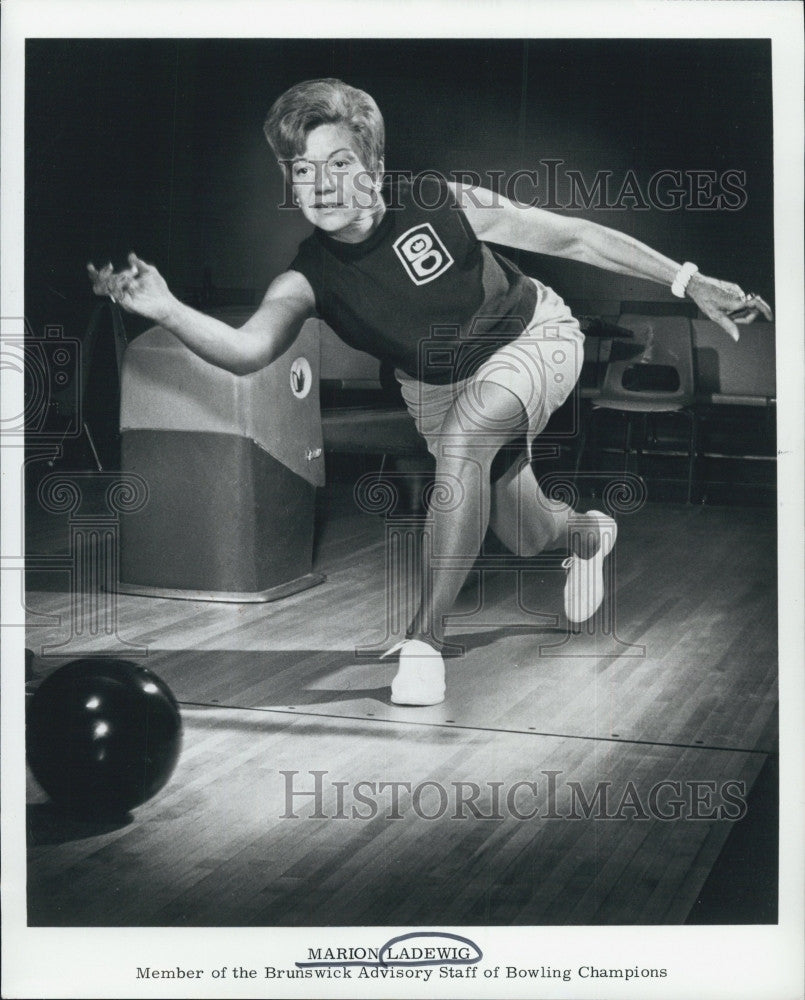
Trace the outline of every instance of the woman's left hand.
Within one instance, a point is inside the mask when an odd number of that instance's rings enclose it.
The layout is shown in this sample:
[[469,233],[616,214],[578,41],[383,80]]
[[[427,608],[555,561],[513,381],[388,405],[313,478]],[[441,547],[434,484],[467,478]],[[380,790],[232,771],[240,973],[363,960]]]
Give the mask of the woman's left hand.
[[706,316],[721,326],[735,341],[739,340],[738,324],[752,323],[759,315],[769,321],[773,321],[773,314],[767,303],[759,296],[753,293],[745,294],[739,286],[696,273],[692,276],[685,292],[699,307]]

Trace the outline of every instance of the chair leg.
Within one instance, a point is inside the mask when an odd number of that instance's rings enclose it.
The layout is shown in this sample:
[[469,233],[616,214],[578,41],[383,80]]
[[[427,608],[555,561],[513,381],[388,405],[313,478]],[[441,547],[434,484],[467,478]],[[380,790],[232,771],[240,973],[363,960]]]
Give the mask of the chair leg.
[[96,448],[94,440],[87,422],[82,422],[82,428],[85,434],[93,455],[96,466],[97,472],[103,472],[104,470]]
[[625,413],[626,423],[626,436],[624,452],[624,473],[629,472],[629,459],[632,443],[632,418],[630,413]]
[[689,412],[690,424],[689,449],[688,480],[687,503],[691,505],[692,499],[692,491],[697,454],[697,425],[695,411]]
[[582,419],[582,425],[579,443],[577,449],[573,480],[574,484],[576,483],[586,447],[589,430],[594,418],[594,409],[589,414],[586,419]]
[[643,413],[641,423],[640,435],[635,446],[636,458],[636,464],[638,466],[642,457],[642,453],[648,443],[648,423],[649,417],[648,413]]

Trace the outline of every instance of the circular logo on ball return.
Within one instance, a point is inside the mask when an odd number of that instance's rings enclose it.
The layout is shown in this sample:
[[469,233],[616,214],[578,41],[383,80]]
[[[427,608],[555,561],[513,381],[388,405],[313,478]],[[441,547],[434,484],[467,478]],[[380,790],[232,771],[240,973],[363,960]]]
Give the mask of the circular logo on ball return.
[[290,383],[293,394],[300,399],[305,398],[310,391],[312,385],[313,379],[312,371],[309,363],[305,357],[299,357],[292,363],[290,371]]

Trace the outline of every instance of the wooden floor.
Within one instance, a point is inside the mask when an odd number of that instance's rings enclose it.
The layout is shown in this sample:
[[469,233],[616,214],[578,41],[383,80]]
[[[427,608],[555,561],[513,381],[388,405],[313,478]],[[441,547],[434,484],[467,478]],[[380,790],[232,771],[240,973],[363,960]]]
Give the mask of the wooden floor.
[[[403,709],[388,701],[394,665],[363,653],[385,642],[386,574],[385,521],[356,510],[348,490],[331,487],[321,496],[315,568],[328,576],[323,585],[274,605],[228,605],[117,596],[115,633],[75,629],[75,608],[64,569],[30,572],[27,599],[36,678],[83,653],[147,654],[143,661],[166,680],[182,704],[186,741],[170,785],[122,823],[102,827],[61,817],[29,779],[29,922],[33,925],[249,925],[676,924],[687,920],[735,824],[728,794],[747,796],[765,761],[776,754],[776,540],[773,511],[654,505],[622,517],[614,562],[614,588],[595,629],[571,634],[561,613],[562,573],[543,561],[488,573],[465,587],[451,634],[466,652],[447,661],[448,695],[443,706]],[[28,554],[68,552],[67,522],[34,510],[28,518]],[[680,782],[683,817],[666,820],[671,786],[662,782]],[[401,781],[396,819],[384,783]],[[287,795],[314,790],[314,772],[321,772],[321,798]],[[373,804],[356,797],[358,781]],[[465,801],[477,785],[474,811]]]

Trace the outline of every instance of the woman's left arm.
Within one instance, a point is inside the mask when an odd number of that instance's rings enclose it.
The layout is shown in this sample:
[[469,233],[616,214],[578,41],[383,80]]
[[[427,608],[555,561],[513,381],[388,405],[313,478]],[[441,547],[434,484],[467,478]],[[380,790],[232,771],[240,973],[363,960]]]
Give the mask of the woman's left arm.
[[[584,219],[559,215],[536,207],[519,205],[492,191],[450,184],[477,238],[515,248],[575,260],[615,272],[672,286],[680,274],[683,266],[630,236]],[[696,271],[689,277],[684,291],[710,319],[716,322],[735,340],[740,339],[736,323],[750,323],[759,315],[772,320],[771,308],[757,295],[745,295],[737,285],[704,276]]]

